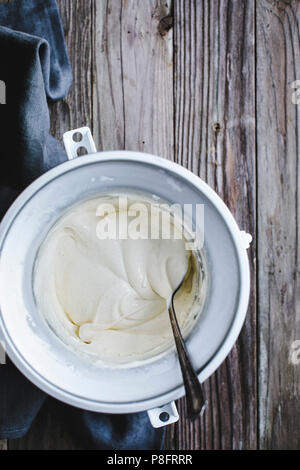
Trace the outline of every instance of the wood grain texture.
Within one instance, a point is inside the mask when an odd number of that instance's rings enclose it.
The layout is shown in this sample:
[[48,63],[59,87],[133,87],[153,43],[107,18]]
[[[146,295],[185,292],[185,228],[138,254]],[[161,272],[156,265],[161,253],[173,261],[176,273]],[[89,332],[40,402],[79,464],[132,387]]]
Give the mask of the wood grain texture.
[[92,100],[93,58],[94,53],[93,46],[93,23],[92,18],[93,0],[58,0],[58,4],[62,19],[73,75],[73,83],[70,92],[66,98],[52,106],[50,110],[51,126],[51,132],[57,139],[62,140],[63,133],[69,130],[87,125],[87,126],[92,127],[92,108],[93,104]]
[[98,148],[102,150],[111,149],[122,149],[143,151],[173,159],[173,72],[172,63],[173,51],[172,30],[162,36],[159,30],[160,21],[170,13],[170,0],[129,0],[120,2],[119,0],[94,1],[95,11],[95,64],[93,132]]
[[257,131],[258,193],[258,282],[260,339],[259,386],[260,390],[259,405],[260,448],[287,449],[300,449],[300,365],[293,365],[289,359],[291,343],[300,339],[299,228],[299,143],[299,105],[292,103],[292,96],[295,90],[291,86],[294,81],[300,78],[300,49],[299,40],[300,4],[296,1],[270,1],[262,0],[258,2],[257,19]]
[[[256,236],[255,212],[255,101],[254,23],[255,13],[254,2],[204,2],[176,0],[174,4],[174,37],[175,59],[174,65],[175,131],[175,160],[199,175],[214,188],[233,212],[241,228]],[[205,385],[209,406],[203,418],[192,424],[184,419],[185,404],[180,402],[181,421],[167,432],[166,448],[177,449],[251,449],[257,446],[256,377],[256,311],[255,288],[255,240],[250,252],[252,285],[251,300],[245,326],[238,342],[224,363]]]

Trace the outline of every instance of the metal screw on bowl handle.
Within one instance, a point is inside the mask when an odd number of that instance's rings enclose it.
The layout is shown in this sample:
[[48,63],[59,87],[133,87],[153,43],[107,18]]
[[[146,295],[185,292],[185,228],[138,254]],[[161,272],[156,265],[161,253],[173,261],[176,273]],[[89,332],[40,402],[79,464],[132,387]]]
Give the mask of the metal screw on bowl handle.
[[174,307],[174,297],[183,284],[183,280],[173,293],[168,307],[169,315],[174,337],[181,369],[186,394],[187,408],[187,415],[189,419],[193,420],[202,415],[206,408],[207,404],[203,390],[196,373],[191,363],[180,329],[177,319]]

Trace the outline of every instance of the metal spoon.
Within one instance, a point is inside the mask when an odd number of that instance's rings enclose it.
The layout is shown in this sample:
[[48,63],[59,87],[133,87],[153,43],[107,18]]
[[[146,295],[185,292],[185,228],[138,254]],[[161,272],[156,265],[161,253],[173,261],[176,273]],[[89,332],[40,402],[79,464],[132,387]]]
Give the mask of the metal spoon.
[[199,381],[196,373],[191,363],[180,329],[177,319],[174,306],[174,300],[175,296],[182,286],[185,280],[186,275],[185,275],[176,289],[170,296],[167,302],[168,310],[179,360],[185,389],[187,405],[187,412],[188,418],[192,420],[196,419],[200,415],[201,417],[206,408],[207,404],[202,387]]

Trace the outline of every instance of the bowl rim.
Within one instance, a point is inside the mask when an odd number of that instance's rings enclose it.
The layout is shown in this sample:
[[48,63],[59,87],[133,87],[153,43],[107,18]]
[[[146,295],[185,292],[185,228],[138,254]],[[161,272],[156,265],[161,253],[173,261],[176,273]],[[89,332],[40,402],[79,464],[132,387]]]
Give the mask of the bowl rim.
[[[234,345],[239,335],[245,320],[250,293],[250,272],[248,256],[238,225],[227,206],[212,188],[200,178],[187,169],[172,161],[146,153],[120,150],[122,151],[107,151],[91,154],[65,162],[43,174],[22,192],[8,210],[0,224],[0,259],[4,242],[8,234],[11,225],[23,207],[42,187],[63,174],[76,168],[94,163],[119,160],[152,165],[160,169],[169,171],[186,180],[206,196],[216,209],[226,224],[235,245],[240,275],[240,289],[238,302],[234,318],[227,335],[215,354],[198,374],[199,380],[203,382],[212,375],[225,359]],[[137,402],[127,403],[109,403],[96,401],[70,394],[51,383],[33,369],[22,356],[17,347],[13,342],[3,322],[0,298],[0,340],[4,341],[7,354],[19,370],[33,383],[45,392],[62,401],[77,407],[93,411],[105,412],[114,414],[121,413],[137,412],[151,409],[181,398],[185,394],[183,385],[156,397]]]

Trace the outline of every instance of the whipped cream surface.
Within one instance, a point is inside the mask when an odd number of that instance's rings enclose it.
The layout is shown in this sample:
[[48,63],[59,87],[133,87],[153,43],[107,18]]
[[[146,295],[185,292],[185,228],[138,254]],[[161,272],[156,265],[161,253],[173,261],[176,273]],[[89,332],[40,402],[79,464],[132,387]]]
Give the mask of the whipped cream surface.
[[[195,255],[186,249],[186,239],[162,239],[162,229],[171,230],[175,233],[177,229],[174,217],[165,218],[160,224],[158,239],[120,239],[118,230],[116,239],[101,239],[98,228],[117,220],[117,228],[125,230],[122,224],[128,224],[128,213],[134,205],[142,203],[142,207],[150,209],[151,201],[131,194],[127,208],[120,208],[115,195],[106,195],[85,201],[74,207],[61,217],[48,234],[39,251],[34,270],[34,291],[37,307],[58,336],[76,351],[97,359],[114,363],[126,363],[143,360],[165,351],[173,345],[173,337],[167,307],[167,299],[186,274],[185,282],[175,300],[176,311],[179,323],[184,333],[191,329],[200,310],[200,304],[202,285]],[[144,209],[139,212],[139,231],[147,228],[149,211]],[[164,223],[172,226],[164,228]],[[108,205],[116,209],[107,209]]]

